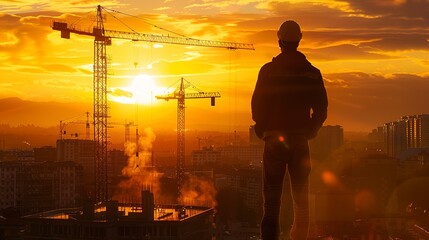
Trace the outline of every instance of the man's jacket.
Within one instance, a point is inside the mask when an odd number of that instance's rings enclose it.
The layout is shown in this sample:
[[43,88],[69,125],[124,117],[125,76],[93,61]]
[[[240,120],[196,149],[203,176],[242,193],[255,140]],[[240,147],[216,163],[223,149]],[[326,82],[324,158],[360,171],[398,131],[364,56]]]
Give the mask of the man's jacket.
[[261,68],[253,95],[251,104],[252,110],[252,117],[255,122],[255,129],[258,137],[262,138],[268,132],[283,132],[287,134],[303,134],[309,139],[315,137],[318,131],[327,117],[327,108],[328,104],[326,91],[320,71],[312,65],[301,52],[298,51],[282,52],[270,62],[266,64]]

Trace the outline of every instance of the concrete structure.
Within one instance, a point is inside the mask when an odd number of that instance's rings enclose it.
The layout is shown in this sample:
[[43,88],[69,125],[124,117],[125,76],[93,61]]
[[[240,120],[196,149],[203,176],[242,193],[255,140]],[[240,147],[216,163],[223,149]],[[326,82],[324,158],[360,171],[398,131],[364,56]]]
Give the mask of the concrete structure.
[[71,239],[75,240],[86,239],[96,240],[100,239],[107,240],[123,240],[140,239],[163,240],[211,240],[213,232],[212,228],[213,218],[213,209],[204,207],[186,206],[156,206],[150,201],[151,197],[151,193],[147,192],[142,194],[146,201],[141,204],[120,204],[115,201],[111,201],[106,204],[97,206],[89,205],[87,207],[52,211],[39,214],[31,215],[24,217],[28,231],[26,231],[24,239]]

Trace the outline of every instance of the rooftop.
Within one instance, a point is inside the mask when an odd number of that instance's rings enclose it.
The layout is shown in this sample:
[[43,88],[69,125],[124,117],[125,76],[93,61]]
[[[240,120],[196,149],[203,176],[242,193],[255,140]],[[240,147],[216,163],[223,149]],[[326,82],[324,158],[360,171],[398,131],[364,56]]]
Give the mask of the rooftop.
[[[207,212],[213,209],[208,207],[194,206],[170,205],[155,205],[154,210],[154,221],[181,221]],[[37,218],[38,219],[64,219],[79,220],[84,218],[84,212],[83,208],[70,208],[66,209],[58,209],[25,216],[24,218],[31,219]],[[143,213],[141,205],[137,204],[129,204],[119,203],[118,206],[117,216],[119,221],[129,221],[135,219],[139,219],[143,218]],[[94,206],[94,221],[102,222],[106,221],[106,206],[104,205]]]

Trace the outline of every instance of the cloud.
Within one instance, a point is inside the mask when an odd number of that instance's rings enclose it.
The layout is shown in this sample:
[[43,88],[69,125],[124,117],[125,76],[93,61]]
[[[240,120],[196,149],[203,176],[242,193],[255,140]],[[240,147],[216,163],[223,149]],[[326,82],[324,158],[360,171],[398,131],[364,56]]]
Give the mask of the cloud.
[[363,129],[369,130],[381,125],[386,122],[393,121],[403,115],[427,113],[429,110],[425,100],[427,95],[425,89],[429,89],[429,76],[421,76],[413,74],[395,74],[391,76],[387,76],[357,72],[345,72],[347,73],[326,74],[324,77],[330,103],[329,110],[329,121],[332,123],[341,124],[350,130]]
[[133,97],[133,93],[130,92],[119,88],[115,88],[110,92],[108,93],[110,94],[117,97],[124,97],[131,98]]
[[399,34],[391,36],[387,36],[382,39],[370,42],[360,44],[360,46],[366,46],[377,49],[389,51],[404,50],[424,50],[429,51],[429,41],[428,43],[429,34],[426,35],[422,34],[416,34],[412,35],[404,34]]
[[16,71],[17,72],[25,73],[36,74],[46,73],[47,72],[43,69],[36,67],[19,67],[21,68],[17,68]]
[[336,46],[328,47],[317,49],[303,49],[302,51],[306,52],[309,57],[313,59],[322,60],[348,60],[355,59],[353,60],[364,59],[368,60],[381,59],[387,59],[392,58],[387,55],[375,53],[370,52],[374,49],[372,49],[367,47],[363,47],[357,46],[350,44],[344,44]]
[[343,0],[343,2],[349,3],[352,8],[358,9],[366,13],[371,14],[377,14],[385,16],[401,18],[416,19],[424,19],[425,21],[429,20],[429,17],[427,13],[427,9],[429,9],[429,2],[424,0]]
[[[429,23],[429,21],[421,18],[413,18],[399,17],[391,15],[381,15],[370,12],[367,13],[360,9],[348,7],[332,7],[323,3],[325,1],[300,2],[296,1],[294,2],[270,1],[264,4],[267,9],[274,14],[267,16],[258,15],[253,19],[244,19],[236,24],[238,29],[248,29],[248,37],[249,41],[265,46],[269,45],[276,46],[277,42],[276,32],[281,23],[287,19],[293,19],[299,22],[303,31],[303,39],[301,43],[301,47],[314,49],[326,48],[343,48],[349,44],[357,46],[351,50],[358,50],[358,57],[361,57],[363,53],[371,59],[387,54],[382,51],[403,51],[428,50],[428,44],[429,34],[426,29]],[[395,5],[392,7],[401,7]]]
[[47,34],[51,31],[43,24],[47,24],[47,17],[31,18],[8,14],[2,14],[0,17],[0,27],[3,33],[7,35],[9,40],[6,44],[0,45],[0,52],[5,53],[12,62],[20,62],[24,61],[26,62],[35,60],[38,61],[44,58],[47,43],[46,38]]
[[76,69],[68,65],[60,64],[44,64],[42,65],[43,69],[44,69],[50,72],[58,72],[75,73],[76,71]]
[[[63,12],[81,12],[86,11],[89,9],[94,9],[100,2],[100,1],[93,0],[40,0],[36,2],[31,0],[10,1],[6,0],[0,0],[0,12],[21,13],[43,11],[54,11],[59,9]],[[103,1],[102,3],[103,7],[118,6],[124,5],[115,0],[108,1]]]

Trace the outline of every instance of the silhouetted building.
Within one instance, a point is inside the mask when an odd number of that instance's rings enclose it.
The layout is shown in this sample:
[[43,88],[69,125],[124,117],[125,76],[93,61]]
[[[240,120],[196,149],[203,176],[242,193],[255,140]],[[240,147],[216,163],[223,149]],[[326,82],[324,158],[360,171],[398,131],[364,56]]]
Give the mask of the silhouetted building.
[[3,151],[0,151],[0,162],[5,161],[10,161],[29,162],[33,162],[34,160],[34,151],[32,150],[7,150]]
[[73,207],[77,206],[78,202],[82,197],[82,167],[76,163],[70,162],[62,162],[24,163],[23,162],[4,162],[0,163],[0,209],[11,207],[16,208],[22,213],[31,213],[58,208]]
[[382,125],[381,127],[377,127],[377,128],[372,130],[372,132],[368,134],[368,138],[367,151],[369,153],[387,153],[386,151],[386,147],[384,141],[384,133]]
[[142,193],[145,200],[150,202],[139,204],[121,204],[115,201],[110,201],[103,205],[92,207],[52,211],[39,214],[31,215],[24,217],[28,231],[25,232],[24,239],[45,239],[49,240],[60,239],[72,239],[76,240],[85,239],[100,240],[98,239],[109,240],[149,239],[154,240],[183,240],[187,239],[212,240],[213,209],[209,208],[193,206],[154,206],[153,201],[153,196],[147,193]]
[[212,147],[204,147],[200,150],[196,150],[192,151],[192,165],[197,166],[212,166],[217,164],[221,162],[222,157],[221,156],[221,151],[217,150],[216,150]]
[[406,125],[404,121],[394,121],[396,122],[392,122],[384,124],[384,132],[386,148],[386,151],[389,156],[398,156],[402,151],[406,150]]
[[243,199],[245,205],[250,208],[257,213],[262,210],[262,178],[261,169],[235,169],[235,168],[228,171],[223,172],[223,177],[222,181],[218,176],[216,188],[220,189],[226,187],[232,188],[234,191],[238,192]]
[[83,168],[83,180],[85,188],[85,194],[88,196],[92,196],[93,188],[95,186],[94,181],[94,141],[90,140],[74,139],[62,139],[56,141],[57,155],[57,161],[71,161],[81,165]]
[[247,166],[252,165],[257,166],[261,166],[262,159],[263,153],[263,145],[232,145],[228,146],[224,146],[219,148],[222,158],[222,163],[225,164],[236,165]]
[[420,148],[429,147],[429,115],[425,114],[421,115],[407,116],[403,117],[403,121],[405,121],[406,125],[406,133],[407,145],[407,149],[412,148]]
[[388,155],[396,157],[400,155],[404,151],[411,148],[422,148],[429,147],[429,114],[424,114],[420,115],[403,116],[400,120],[384,124],[384,138],[385,148]]
[[[405,179],[412,178],[416,176],[416,174],[425,175],[429,174],[428,170],[429,162],[429,148],[411,148],[404,151],[399,155],[400,164],[400,168],[398,173],[400,174],[400,179]],[[421,171],[426,171],[424,173]]]
[[34,161],[37,162],[43,162],[47,161],[56,162],[57,160],[57,151],[55,147],[49,146],[43,146],[45,147],[35,148],[34,149]]
[[342,127],[338,125],[333,126],[329,125],[322,127],[319,131],[317,135],[314,139],[310,141],[310,148],[312,157],[316,159],[323,159],[330,155],[333,151],[339,148],[343,145],[344,141],[344,132]]
[[125,153],[124,151],[115,149],[113,150],[108,151],[107,171],[109,183],[108,188],[109,188],[108,192],[111,193],[116,192],[116,188],[118,187],[119,182],[123,179],[123,175],[122,172],[123,168],[127,166],[128,162],[128,157]]

